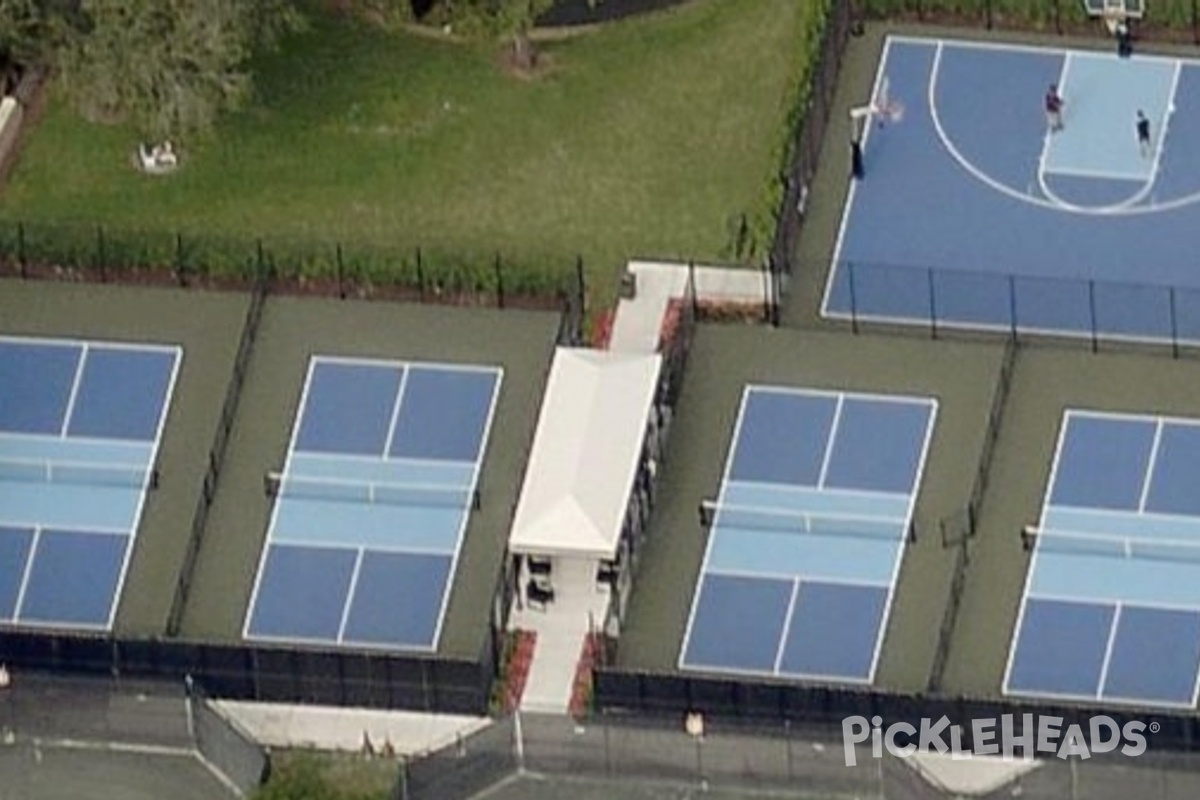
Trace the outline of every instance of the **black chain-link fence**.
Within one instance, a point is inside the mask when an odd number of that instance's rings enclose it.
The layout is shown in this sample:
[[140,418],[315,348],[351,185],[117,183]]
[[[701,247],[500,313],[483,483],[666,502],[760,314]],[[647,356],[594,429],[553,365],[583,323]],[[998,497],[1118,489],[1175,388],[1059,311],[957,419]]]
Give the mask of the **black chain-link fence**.
[[267,775],[267,755],[264,749],[215,709],[195,684],[102,677],[71,677],[6,669],[11,684],[0,690],[0,742],[10,746],[34,746],[43,751],[113,752],[143,758],[145,770],[150,759],[167,759],[155,769],[170,770],[171,759],[200,759],[230,792],[247,796],[258,788]]
[[1177,358],[1185,348],[1200,348],[1200,289],[1087,278],[1030,276],[999,273],[983,273],[938,267],[854,261],[839,262],[831,296],[831,314],[847,318],[854,333],[872,325],[892,331],[900,321],[937,339],[946,329],[963,328],[992,331],[1012,338],[1038,336],[1073,337],[1089,344],[1094,352],[1104,345],[1147,346],[1169,351]]
[[249,796],[266,781],[269,775],[269,759],[265,748],[259,744],[232,719],[223,713],[194,681],[185,680],[188,700],[191,730],[194,746],[202,758],[244,796]]

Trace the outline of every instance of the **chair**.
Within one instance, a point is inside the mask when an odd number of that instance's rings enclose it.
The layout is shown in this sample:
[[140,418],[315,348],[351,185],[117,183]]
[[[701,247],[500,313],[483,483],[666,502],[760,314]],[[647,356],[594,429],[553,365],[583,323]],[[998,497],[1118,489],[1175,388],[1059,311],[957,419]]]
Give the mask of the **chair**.
[[544,610],[555,598],[555,592],[552,586],[548,583],[535,578],[529,581],[526,588],[526,599],[531,607],[540,607]]
[[527,560],[529,574],[535,576],[550,576],[552,572],[552,560],[545,558],[530,556]]

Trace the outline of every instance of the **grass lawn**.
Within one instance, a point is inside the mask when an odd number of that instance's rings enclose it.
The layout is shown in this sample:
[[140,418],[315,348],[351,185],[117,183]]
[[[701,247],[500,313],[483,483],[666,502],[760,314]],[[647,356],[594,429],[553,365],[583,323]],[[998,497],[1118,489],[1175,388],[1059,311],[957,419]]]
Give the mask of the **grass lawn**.
[[697,0],[679,8],[543,46],[550,67],[532,80],[505,74],[497,46],[455,43],[406,33],[390,33],[324,15],[259,64],[256,99],[243,111],[225,118],[204,141],[184,142],[185,166],[171,177],[142,177],[128,163],[137,138],[131,130],[84,123],[53,100],[0,198],[0,216],[30,221],[79,221],[133,228],[366,243],[488,259],[499,250],[508,261],[569,268],[578,254],[606,288],[630,256],[729,261],[739,215],[764,220],[769,213],[767,184],[777,172],[785,119],[800,70],[805,23],[820,4],[793,0]]

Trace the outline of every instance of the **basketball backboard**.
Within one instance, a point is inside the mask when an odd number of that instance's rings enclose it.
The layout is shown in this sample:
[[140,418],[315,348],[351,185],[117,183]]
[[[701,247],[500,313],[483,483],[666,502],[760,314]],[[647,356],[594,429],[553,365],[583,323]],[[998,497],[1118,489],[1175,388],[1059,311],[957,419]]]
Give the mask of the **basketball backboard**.
[[1116,14],[1120,14],[1130,19],[1141,19],[1144,14],[1144,0],[1084,0],[1085,9],[1090,16],[1098,17]]

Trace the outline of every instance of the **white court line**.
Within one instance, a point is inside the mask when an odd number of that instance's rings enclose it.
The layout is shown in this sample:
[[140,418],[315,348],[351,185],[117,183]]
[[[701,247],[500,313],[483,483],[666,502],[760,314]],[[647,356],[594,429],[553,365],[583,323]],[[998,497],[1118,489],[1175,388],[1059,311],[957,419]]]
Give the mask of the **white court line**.
[[385,460],[389,458],[398,421],[399,414],[410,372],[410,368],[401,368],[400,377],[390,417],[381,458]]
[[356,548],[356,555],[349,582],[336,637],[338,644],[343,641],[345,629],[351,609],[364,556],[364,548],[360,546]]
[[766,394],[781,394],[797,396],[808,396],[835,399],[841,398],[882,403],[892,403],[912,405],[923,405],[927,402],[928,398],[921,396],[888,394],[863,391],[825,389],[818,388],[801,387],[749,383],[745,386],[755,393]]
[[349,356],[343,356],[319,354],[312,356],[312,360],[318,363],[338,364],[352,366],[361,366],[377,368],[414,368],[435,371],[435,370],[461,372],[493,372],[495,367],[485,365],[439,361],[417,361],[405,359],[395,359]]
[[348,551],[362,549],[371,553],[401,555],[434,556],[442,558],[450,558],[453,554],[453,549],[439,549],[427,547],[416,547],[368,544],[357,545],[328,539],[281,539],[277,538],[271,543],[278,546],[301,549]]
[[[276,498],[273,502],[265,538],[261,546],[259,560],[251,593],[242,625],[242,638],[253,639],[250,633],[250,628],[256,607],[264,571],[282,503]],[[292,427],[286,452],[281,480],[286,481],[289,476],[291,457],[295,450],[318,358],[314,357],[309,359],[299,401],[293,416]]]
[[[456,543],[439,607],[438,616],[430,647],[435,650],[439,644],[447,614],[450,597],[456,583],[458,567],[473,509],[468,501],[468,505],[461,517]],[[498,406],[500,392],[504,377],[504,370],[500,367],[476,368],[480,371],[489,371],[493,376],[492,394],[487,417],[477,448],[474,468],[469,488],[468,498],[474,497],[479,488],[479,480]]]
[[888,586],[884,609],[880,619],[876,642],[867,679],[873,682],[877,671],[899,583],[900,573],[909,544],[908,531],[912,529],[916,500],[923,478],[939,408],[936,398],[927,398],[929,405],[926,424],[926,429],[920,457],[910,493],[910,501],[905,526],[905,534],[901,540],[899,549],[895,557],[891,579]]
[[1093,597],[1081,595],[1062,595],[1051,592],[1043,592],[1035,591],[1030,593],[1030,598],[1034,600],[1066,604],[1097,606],[1111,606],[1119,604],[1132,608],[1156,611],[1181,612],[1200,614],[1200,604],[1190,605],[1183,603],[1150,602],[1138,599],[1119,598],[1114,596],[1106,597]]
[[[1042,148],[1038,159],[1036,171],[1036,178],[1044,193],[1048,196],[1052,196],[1045,184],[1045,167],[1056,131],[1052,130],[1048,122],[1044,131]],[[1072,57],[1069,51],[1064,55],[1056,85],[1060,94],[1063,92],[1070,69]]]
[[[1090,695],[1031,690],[1014,690],[1004,692],[1011,696],[1059,702],[1096,703],[1096,698]],[[1192,707],[1180,702],[1161,701],[1157,700],[1149,701],[1145,699],[1135,700],[1116,697],[1104,697],[1103,700],[1118,705],[1139,706],[1143,708],[1147,706],[1162,708],[1188,708]]]
[[[1110,60],[1124,60],[1107,51],[1074,49],[1045,45],[1034,45],[967,39],[945,39],[896,34],[890,34],[888,38],[898,42],[919,45],[930,46],[935,43],[944,44],[952,48],[985,50],[1014,53],[1031,53],[1045,55],[1074,53],[1094,58],[1106,58]],[[1200,67],[1200,60],[1180,58],[1141,53],[1136,53],[1127,60],[1151,63],[1170,63],[1183,60]]]
[[[747,398],[757,387],[747,385],[743,390],[743,397],[725,469],[726,477],[722,479],[717,513],[713,520],[700,573],[697,579],[679,660],[680,670],[689,668],[685,660],[694,624],[698,600],[704,577],[710,575],[779,581],[796,580],[782,639],[777,652],[774,673],[780,675],[778,663],[786,640],[787,628],[796,601],[799,583],[805,581],[837,585],[882,589],[886,595],[884,607],[877,630],[867,682],[873,680],[880,658],[893,605],[904,554],[908,541],[907,531],[911,528],[916,499],[916,492],[923,475],[937,416],[938,404],[935,398],[910,398],[908,402],[923,406],[927,412],[926,427],[921,454],[917,467],[913,490],[908,493],[909,503],[902,536],[895,540],[883,540],[890,544],[899,544],[892,558],[893,569],[890,582],[883,582],[832,577],[810,573],[775,574],[737,570],[714,569],[710,565],[725,490],[733,483],[728,476],[743,422]],[[838,414],[842,403],[848,393],[828,393],[839,398]],[[834,436],[831,431],[829,442],[831,447]],[[763,674],[757,670],[746,674]]]
[[842,577],[810,572],[794,573],[796,572],[776,573],[753,570],[718,568],[710,568],[704,572],[704,576],[715,576],[766,581],[777,583],[789,583],[796,580],[806,583],[817,583],[855,588],[887,589],[888,585],[886,581]]
[[[718,519],[714,518],[705,534],[707,539],[699,571],[694,581],[691,603],[678,658],[676,662],[679,669],[684,670],[689,668],[686,659],[697,611],[698,603],[714,544]],[[729,477],[744,421],[748,398],[754,389],[753,385],[748,384],[743,386],[733,430],[729,442],[718,491],[718,506],[723,503]],[[756,671],[746,674],[761,674]]]
[[[1200,515],[1157,511],[1139,511],[1132,509],[1120,510],[1058,504],[1050,504],[1049,509],[1066,513],[1086,513],[1095,517],[1109,517],[1117,519],[1126,518],[1134,518],[1152,523],[1158,521],[1168,524],[1194,523],[1200,527]],[[1063,530],[1062,526],[1056,526],[1052,530]]]
[[824,489],[830,462],[838,432],[846,397],[843,395],[838,397],[831,425],[827,435],[822,461],[819,471],[817,483],[817,489]]
[[99,348],[118,350],[127,350],[137,352],[161,352],[166,353],[175,352],[180,348],[176,345],[165,345],[137,342],[121,342],[108,340],[88,339],[65,337],[50,337],[34,335],[22,335],[0,334],[0,345],[8,343],[19,345],[41,346],[61,348],[74,347],[82,348],[89,345],[93,345]]
[[432,469],[460,469],[473,465],[474,461],[443,459],[425,459],[405,457],[393,457],[382,459],[378,456],[346,453],[329,453],[317,451],[302,451],[296,450],[289,455],[288,460],[366,463],[374,465],[393,467],[420,467]]
[[[1082,215],[1103,216],[1130,216],[1171,210],[1200,202],[1200,192],[1152,205],[1135,207],[1131,204],[1143,198],[1150,190],[1143,186],[1143,193],[1116,205],[1093,207],[1079,206],[1068,203],[1060,198],[1052,201],[1039,198],[1028,193],[1023,193],[996,180],[970,162],[953,143],[942,122],[936,98],[943,44],[938,39],[927,88],[930,119],[938,139],[946,153],[969,175],[993,190],[1013,199],[1048,210]],[[1038,180],[1048,197],[1055,197],[1045,185],[1041,161],[1039,159]],[[1178,59],[1171,60],[1178,64]]]
[[1190,702],[1190,707],[1194,708],[1200,700],[1200,664],[1197,667],[1197,672],[1194,680],[1193,689]]
[[[830,312],[824,316],[832,319],[849,320],[853,318],[866,322],[883,323],[910,328],[914,327],[929,328],[929,319],[913,316],[905,317],[859,312],[853,315],[848,312]],[[1092,341],[1091,330],[1076,330],[1069,328],[1045,328],[1037,326],[1018,325],[1017,330],[1023,334],[1071,341]],[[1009,334],[1012,325],[970,321],[961,321],[939,318],[937,322],[940,330],[955,330],[975,333],[988,332]],[[1106,342],[1160,346],[1173,342],[1169,334],[1157,337],[1104,332],[1102,339]],[[1038,280],[1037,276],[995,275],[991,273],[973,273],[961,270],[942,270],[951,274],[964,275],[976,275],[984,277],[1013,278],[1020,280]],[[1200,344],[1200,339],[1178,338],[1179,344],[1190,345]],[[1195,199],[1200,202],[1200,193]]]
[[21,619],[23,606],[37,548],[40,540],[41,526],[35,526],[31,537],[24,567],[13,609],[13,621],[18,623]]
[[[1003,694],[1010,694],[1010,683],[1019,638],[1023,627],[1025,614],[1030,598],[1031,585],[1036,571],[1037,560],[1042,540],[1038,538],[1035,542],[1033,552],[1024,578],[1020,603],[1016,620],[1010,638],[1001,688]],[[1059,429],[1049,477],[1045,486],[1049,487],[1044,493],[1042,505],[1037,524],[1039,530],[1044,527],[1049,504],[1062,456],[1071,411],[1069,410],[1060,417]]]
[[[1078,167],[1065,166],[1044,170],[1051,175],[1069,177],[1142,183],[1146,183],[1147,177],[1144,172],[1133,173],[1114,170],[1101,170]],[[1100,207],[1083,206],[1084,209],[1093,210]]]
[[1144,513],[1148,496],[1154,477],[1164,427],[1163,420],[1157,420],[1149,457],[1140,492],[1137,512]]
[[[857,498],[867,501],[882,499],[894,500],[900,497],[907,497],[907,493],[882,490],[876,490],[853,488],[827,488],[819,489],[809,486],[761,481],[737,479],[729,481],[730,488],[744,488],[750,490],[758,490],[781,494],[818,494],[826,496]],[[816,512],[796,512],[801,514]]]
[[68,432],[83,374],[89,351],[89,344],[84,343],[78,355],[75,372],[59,434],[59,438],[65,438]]
[[[821,314],[826,316],[837,273],[841,263],[840,256],[854,204],[858,181],[851,176],[850,183],[840,220],[821,305]],[[869,102],[873,103],[878,99],[883,80],[886,75],[886,66],[889,60],[891,37],[885,38],[871,90]],[[860,146],[865,153],[873,125],[871,118],[867,117],[864,126],[864,130]],[[852,280],[852,275],[848,273],[848,280]]]
[[1116,602],[1102,660],[1095,697],[1098,700],[1102,698],[1107,679],[1122,609],[1122,602]]
[[175,390],[179,376],[184,355],[181,347],[175,347],[173,351],[172,370],[163,397],[155,430],[155,435],[133,519],[125,552],[111,604],[107,621],[107,629],[113,629],[132,561],[135,547],[138,540],[145,508],[149,495],[169,413],[173,403]]
[[780,666],[788,640],[791,625],[798,599],[800,584],[799,578],[794,578],[792,582],[792,588],[787,609],[783,623],[774,661],[773,662],[772,673],[776,674],[780,673]]
[[[742,668],[702,664],[681,665],[680,670],[695,672],[705,672],[713,674],[728,675],[740,677],[754,677],[761,678],[765,675],[772,674],[763,669]],[[862,677],[838,675],[827,675],[789,672],[776,674],[780,676],[785,676],[791,679],[803,681],[844,684],[867,685],[871,684],[871,679]]]

